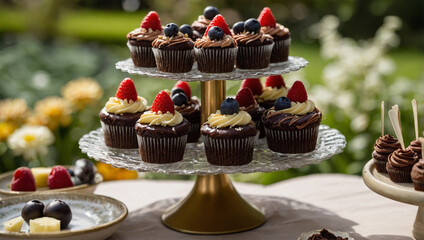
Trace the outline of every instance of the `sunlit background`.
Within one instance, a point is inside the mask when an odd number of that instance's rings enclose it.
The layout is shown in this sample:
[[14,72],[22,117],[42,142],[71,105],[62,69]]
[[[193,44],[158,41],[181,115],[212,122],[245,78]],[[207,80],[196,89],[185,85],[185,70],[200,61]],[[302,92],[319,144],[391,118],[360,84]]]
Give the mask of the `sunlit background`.
[[[292,177],[314,173],[329,172],[360,174],[363,166],[370,159],[375,139],[381,135],[380,104],[384,99],[387,108],[399,103],[402,114],[403,131],[407,145],[414,137],[411,99],[416,98],[419,103],[420,134],[424,128],[424,1],[378,0],[339,1],[329,0],[242,1],[156,0],[88,0],[84,1],[36,0],[1,0],[0,5],[0,171],[5,172],[24,165],[31,166],[60,164],[67,165],[84,156],[78,148],[78,140],[83,134],[100,127],[98,113],[108,97],[113,96],[122,78],[130,76],[115,69],[115,62],[131,57],[126,45],[126,34],[139,26],[142,19],[148,11],[154,10],[159,13],[163,25],[170,22],[191,24],[203,11],[204,7],[215,4],[231,26],[237,21],[257,16],[265,5],[271,8],[278,22],[289,28],[292,34],[291,55],[305,57],[310,63],[306,69],[283,76],[289,86],[296,80],[305,81],[310,97],[324,113],[323,123],[338,129],[346,136],[348,143],[345,152],[317,165],[280,172],[232,175],[237,180],[268,184]],[[131,76],[135,82],[139,93],[151,103],[158,90],[171,89],[175,82],[168,80],[156,80],[138,76]],[[111,179],[133,178],[135,173],[109,169],[105,171]],[[227,81],[227,95],[236,94],[241,81]],[[191,178],[188,176],[171,176],[147,173],[139,176],[143,178]],[[199,83],[191,83],[193,94],[200,96]],[[394,134],[391,125],[386,121],[386,132]]]

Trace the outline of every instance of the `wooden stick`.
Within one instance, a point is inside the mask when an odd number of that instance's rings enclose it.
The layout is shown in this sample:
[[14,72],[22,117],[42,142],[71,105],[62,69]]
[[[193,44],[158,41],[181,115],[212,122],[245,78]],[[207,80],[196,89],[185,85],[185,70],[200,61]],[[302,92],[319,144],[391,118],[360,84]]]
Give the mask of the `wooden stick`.
[[418,103],[416,99],[413,99],[411,103],[412,103],[413,112],[414,120],[415,134],[417,140],[419,138],[418,121]]
[[382,101],[381,104],[381,136],[382,136],[386,135],[384,133],[384,126],[385,110],[384,101]]
[[394,130],[399,142],[400,142],[402,149],[405,150],[405,147],[403,139],[402,132],[400,125],[401,125],[399,119],[400,121],[400,113],[398,105],[394,105],[391,110],[390,109],[388,113]]

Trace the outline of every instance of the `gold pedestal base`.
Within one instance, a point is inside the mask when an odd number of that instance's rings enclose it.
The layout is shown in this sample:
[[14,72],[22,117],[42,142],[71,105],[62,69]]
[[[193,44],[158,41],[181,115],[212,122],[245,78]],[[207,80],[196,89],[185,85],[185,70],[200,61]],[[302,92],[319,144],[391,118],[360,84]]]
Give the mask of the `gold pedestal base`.
[[195,184],[191,192],[187,197],[165,211],[162,217],[162,222],[168,227],[177,231],[195,234],[222,234],[239,232],[251,229],[260,226],[265,222],[265,218],[264,214],[244,200],[236,191],[227,175],[221,174],[217,175],[197,176]]

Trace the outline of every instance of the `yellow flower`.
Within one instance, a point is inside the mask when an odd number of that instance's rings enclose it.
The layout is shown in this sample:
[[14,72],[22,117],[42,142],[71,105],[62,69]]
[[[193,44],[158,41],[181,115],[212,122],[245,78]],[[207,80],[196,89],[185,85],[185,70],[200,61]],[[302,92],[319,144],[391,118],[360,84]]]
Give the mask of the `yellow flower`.
[[119,168],[115,168],[111,165],[98,162],[96,165],[98,171],[103,177],[104,181],[118,180],[133,179],[137,179],[138,175],[138,173],[137,172]]
[[99,84],[95,80],[91,78],[80,78],[69,82],[62,88],[61,92],[63,97],[71,103],[76,110],[81,110],[88,105],[93,105],[103,96],[103,91]]
[[14,124],[10,122],[0,122],[0,142],[2,142],[6,140],[9,136],[10,135],[17,129],[17,126]]
[[62,98],[58,97],[48,97],[44,99],[39,101],[35,105],[35,117],[44,125],[48,127],[52,130],[56,129],[60,126],[67,126],[71,123],[72,119],[71,117],[72,111],[71,107],[68,101]]
[[28,110],[26,101],[23,99],[7,99],[0,101],[0,121],[4,121],[13,123],[18,126],[22,124],[25,120],[28,114]]

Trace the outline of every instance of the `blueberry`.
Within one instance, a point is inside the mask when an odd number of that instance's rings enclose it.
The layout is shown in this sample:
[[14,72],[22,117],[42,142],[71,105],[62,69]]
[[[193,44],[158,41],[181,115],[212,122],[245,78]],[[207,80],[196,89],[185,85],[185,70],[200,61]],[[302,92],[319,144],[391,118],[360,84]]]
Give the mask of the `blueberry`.
[[45,206],[44,211],[43,213],[45,217],[51,217],[60,220],[60,224],[62,229],[67,227],[70,222],[71,222],[72,218],[72,212],[70,208],[64,201],[60,200],[54,200]]
[[223,31],[220,27],[214,26],[210,28],[207,35],[208,35],[208,37],[212,40],[219,40],[223,38],[224,37],[224,33]]
[[234,33],[235,34],[242,33],[244,31],[244,27],[245,23],[242,21],[238,21],[240,22],[236,22],[233,26],[232,28]]
[[233,98],[227,98],[221,103],[220,108],[221,114],[227,115],[231,115],[239,112],[239,103]]
[[86,159],[80,159],[76,161],[74,171],[74,173],[75,177],[80,181],[75,181],[84,184],[91,184],[94,180],[96,172],[94,165],[92,162]]
[[244,28],[246,32],[255,33],[259,33],[261,26],[258,20],[254,18],[251,18],[247,20],[244,25]]
[[75,176],[74,171],[73,169],[67,168],[67,170],[71,177],[74,176]]
[[180,92],[181,93],[176,93],[176,94],[172,96],[172,100],[174,104],[174,105],[179,106],[180,106],[184,105],[188,103],[188,99],[186,95],[185,94]]
[[187,34],[189,38],[193,38],[193,30],[191,26],[187,24],[185,24],[181,26],[179,30],[181,33],[186,34]]
[[177,36],[179,31],[179,28],[177,24],[174,23],[170,23],[166,25],[163,31],[164,31],[165,36],[170,37]]
[[274,104],[275,108],[275,110],[281,110],[286,109],[291,107],[291,103],[290,99],[289,99],[286,97],[281,97],[277,99]]
[[38,218],[43,217],[44,204],[41,201],[37,200],[32,200],[28,202],[27,202],[21,211],[21,216],[25,221],[28,225],[31,219],[35,219]]
[[181,88],[173,88],[171,91],[171,97],[178,93],[181,93],[186,94],[184,90]]
[[209,6],[205,8],[203,14],[206,19],[212,20],[215,16],[219,14],[219,9],[214,6]]

